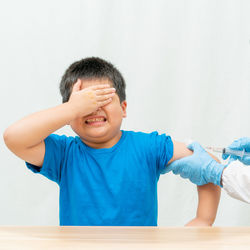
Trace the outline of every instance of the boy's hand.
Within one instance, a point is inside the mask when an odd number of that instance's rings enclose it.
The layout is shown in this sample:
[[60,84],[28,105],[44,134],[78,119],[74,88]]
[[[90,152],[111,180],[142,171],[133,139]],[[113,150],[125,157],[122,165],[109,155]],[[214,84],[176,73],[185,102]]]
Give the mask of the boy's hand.
[[211,227],[212,225],[212,223],[211,222],[204,219],[198,218],[197,217],[193,219],[184,226],[193,227]]
[[115,94],[115,88],[111,88],[109,84],[90,86],[92,87],[85,88],[81,90],[81,81],[79,78],[75,84],[74,84],[71,95],[68,102],[72,107],[76,115],[76,117],[82,117],[92,113],[102,106],[106,105],[112,101],[112,98]]

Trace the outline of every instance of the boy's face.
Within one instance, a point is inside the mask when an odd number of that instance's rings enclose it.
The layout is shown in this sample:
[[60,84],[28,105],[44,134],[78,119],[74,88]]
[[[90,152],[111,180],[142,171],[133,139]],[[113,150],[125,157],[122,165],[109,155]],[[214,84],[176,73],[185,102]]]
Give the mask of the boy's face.
[[[78,134],[82,141],[91,147],[96,148],[112,147],[114,145],[118,142],[121,136],[121,132],[120,129],[123,117],[126,117],[126,109],[127,105],[126,101],[120,102],[119,95],[115,94],[112,99],[110,103],[100,108],[96,111],[84,117],[73,120],[70,123],[71,128]],[[81,89],[96,85],[109,83],[112,88],[113,84],[107,79],[86,79],[82,81]],[[89,123],[85,122],[88,120],[93,118],[105,118],[104,121]]]

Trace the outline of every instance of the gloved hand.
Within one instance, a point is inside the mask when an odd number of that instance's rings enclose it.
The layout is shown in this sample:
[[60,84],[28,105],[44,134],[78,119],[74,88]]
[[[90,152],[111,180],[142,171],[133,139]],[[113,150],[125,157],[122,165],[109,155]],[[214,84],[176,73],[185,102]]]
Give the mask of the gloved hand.
[[193,155],[185,157],[179,160],[173,162],[167,166],[166,171],[167,172],[173,171],[174,174],[180,174],[181,177],[187,178],[192,182],[197,185],[203,185],[209,183],[213,183],[222,187],[221,182],[221,176],[223,171],[226,166],[223,165],[214,160],[202,147],[199,143],[193,142],[186,147],[193,151]]
[[[250,152],[250,137],[244,137],[239,139],[238,139],[234,141],[231,145],[228,146],[229,149],[236,150],[245,150],[245,152]],[[238,156],[233,156],[231,155],[230,159],[234,159],[234,160],[238,159],[240,161],[244,164],[246,165],[250,165],[250,156],[243,156],[243,158],[242,158]],[[223,154],[222,157],[224,160],[227,159],[229,155],[227,154]]]

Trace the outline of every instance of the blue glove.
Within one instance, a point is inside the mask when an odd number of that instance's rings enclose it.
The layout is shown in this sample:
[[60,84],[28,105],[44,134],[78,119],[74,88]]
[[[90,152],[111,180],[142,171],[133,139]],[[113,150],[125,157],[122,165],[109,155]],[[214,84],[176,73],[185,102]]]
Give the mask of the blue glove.
[[199,143],[195,142],[188,145],[188,148],[194,152],[191,156],[188,156],[181,159],[173,162],[167,166],[166,171],[167,172],[173,171],[174,174],[180,174],[181,177],[188,178],[192,182],[197,185],[204,185],[208,183],[213,183],[222,187],[221,182],[221,176],[223,171],[226,166],[223,165],[214,160],[201,146]]
[[[250,137],[244,137],[234,141],[231,145],[228,146],[229,149],[236,150],[245,150],[245,152],[250,152]],[[238,156],[233,156],[231,155],[230,159],[234,159],[234,160],[238,159],[240,161],[244,164],[246,165],[250,165],[250,156],[243,156],[243,158],[242,158]],[[229,155],[227,154],[223,154],[222,157],[224,160],[228,158]]]

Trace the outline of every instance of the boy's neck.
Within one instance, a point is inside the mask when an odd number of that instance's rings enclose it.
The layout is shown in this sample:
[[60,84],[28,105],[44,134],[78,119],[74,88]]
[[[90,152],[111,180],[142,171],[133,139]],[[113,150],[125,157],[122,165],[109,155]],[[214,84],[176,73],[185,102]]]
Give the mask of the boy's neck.
[[99,142],[101,143],[95,142],[93,142],[87,141],[81,138],[82,141],[88,146],[95,149],[110,148],[114,146],[116,144],[117,144],[120,139],[122,135],[122,131],[119,131],[116,136],[105,142]]

